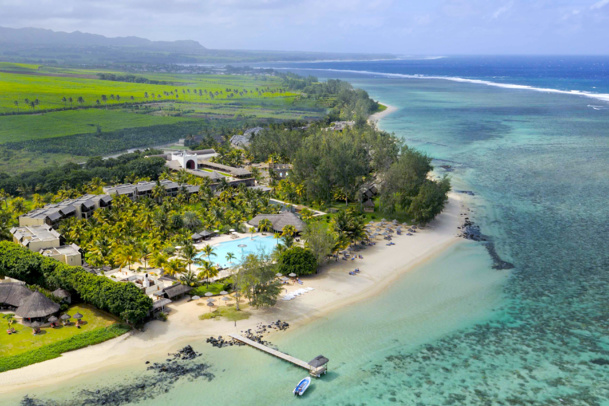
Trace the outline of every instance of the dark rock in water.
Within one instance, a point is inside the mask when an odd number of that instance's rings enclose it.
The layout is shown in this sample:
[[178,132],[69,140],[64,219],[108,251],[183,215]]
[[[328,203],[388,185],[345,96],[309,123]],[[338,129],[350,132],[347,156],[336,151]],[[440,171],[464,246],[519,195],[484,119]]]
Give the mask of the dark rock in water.
[[465,194],[471,196],[475,196],[475,193],[471,191],[465,190],[455,190],[456,193]]
[[454,168],[450,165],[440,165],[439,167],[443,169],[447,172],[453,172],[454,170]]
[[604,365],[609,365],[609,360],[607,359],[602,358],[598,358],[590,361],[590,363],[592,363],[597,365],[606,366]]
[[[275,348],[273,344],[267,341],[263,340],[264,335],[274,330],[283,331],[289,329],[289,323],[279,320],[278,320],[269,324],[258,324],[253,332],[252,329],[241,331],[242,336],[258,343]],[[215,347],[220,348],[228,347],[233,345],[240,346],[246,345],[244,343],[230,339],[225,339],[221,336],[217,337],[210,337],[206,339],[206,343],[208,343]]]
[[210,366],[204,363],[194,361],[201,355],[189,345],[170,355],[167,361],[160,363],[154,363],[146,368],[147,373],[135,378],[137,381],[94,390],[83,389],[74,394],[73,398],[64,402],[33,399],[28,396],[22,399],[21,405],[26,406],[92,406],[109,405],[118,406],[152,399],[161,394],[166,393],[174,387],[177,381],[185,378],[189,380],[204,379],[210,381],[215,377],[209,370]]
[[494,263],[493,265],[493,269],[502,270],[513,269],[514,265],[508,262],[501,259],[497,253],[493,242],[486,242],[485,246]]
[[461,228],[462,232],[460,236],[466,239],[481,242],[485,242],[485,247],[493,261],[493,269],[502,270],[513,269],[514,265],[500,258],[496,250],[493,242],[489,241],[491,237],[485,235],[481,232],[480,227],[466,217],[464,223]]

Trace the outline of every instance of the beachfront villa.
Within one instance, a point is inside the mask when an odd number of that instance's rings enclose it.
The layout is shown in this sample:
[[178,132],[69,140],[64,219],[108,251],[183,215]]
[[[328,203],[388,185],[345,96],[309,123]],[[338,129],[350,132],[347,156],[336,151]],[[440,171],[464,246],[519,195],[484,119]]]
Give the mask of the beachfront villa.
[[76,244],[66,245],[61,245],[61,235],[49,225],[46,224],[38,226],[13,227],[10,231],[13,236],[13,241],[25,247],[34,252],[38,252],[43,255],[52,258],[69,265],[78,266],[82,266],[82,258],[80,248]]
[[272,225],[272,231],[277,232],[282,232],[283,228],[288,225],[294,226],[298,234],[305,230],[305,224],[298,215],[292,212],[288,211],[283,211],[279,214],[260,214],[251,219],[247,223],[252,226],[258,228],[260,221],[265,220],[269,220]]
[[273,164],[269,164],[269,172],[272,170],[279,180],[287,179],[292,171],[293,167],[291,164],[277,164],[271,163]]

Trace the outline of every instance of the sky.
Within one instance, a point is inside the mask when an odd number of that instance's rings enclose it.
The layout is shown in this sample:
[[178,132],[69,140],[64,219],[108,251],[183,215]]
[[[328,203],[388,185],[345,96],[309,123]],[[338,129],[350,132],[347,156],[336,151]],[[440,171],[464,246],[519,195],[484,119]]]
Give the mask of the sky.
[[609,54],[609,0],[325,0],[29,0],[0,0],[0,26],[16,28],[35,27],[71,32],[76,30],[108,36],[137,36],[154,40],[192,39],[208,48],[227,49],[384,53],[403,55],[501,54]]

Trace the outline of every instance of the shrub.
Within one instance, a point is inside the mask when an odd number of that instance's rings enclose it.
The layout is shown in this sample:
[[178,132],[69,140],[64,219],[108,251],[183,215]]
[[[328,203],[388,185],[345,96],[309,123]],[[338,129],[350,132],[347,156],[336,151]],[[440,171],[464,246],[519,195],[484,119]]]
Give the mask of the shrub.
[[152,300],[131,283],[115,282],[105,277],[92,274],[79,267],[70,266],[55,260],[30,251],[26,248],[14,243],[5,241],[0,243],[0,277],[7,276],[23,281],[29,284],[35,284],[50,290],[62,288],[79,295],[84,302],[91,304],[99,309],[107,311],[130,323],[137,324],[142,324],[152,307]]
[[307,275],[316,273],[317,269],[317,262],[315,257],[311,250],[300,247],[292,247],[283,252],[280,257],[277,265],[278,273],[279,272],[285,275],[292,273],[299,275]]

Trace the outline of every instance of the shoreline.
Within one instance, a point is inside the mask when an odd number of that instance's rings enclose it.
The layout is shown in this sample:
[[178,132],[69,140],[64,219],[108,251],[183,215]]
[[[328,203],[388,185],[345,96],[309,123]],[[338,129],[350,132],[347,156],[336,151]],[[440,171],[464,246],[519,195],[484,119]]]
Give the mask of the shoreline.
[[[331,262],[321,268],[319,274],[301,278],[305,285],[287,286],[287,292],[309,287],[315,289],[290,301],[282,300],[283,293],[274,307],[267,309],[247,309],[252,314],[249,319],[235,323],[225,320],[199,320],[198,316],[208,312],[207,306],[198,306],[205,301],[180,301],[168,306],[172,309],[167,322],[155,321],[148,323],[143,332],[133,332],[97,345],[65,353],[57,358],[0,374],[3,384],[0,388],[0,394],[10,394],[64,382],[76,377],[89,376],[98,371],[140,364],[174,349],[195,341],[203,342],[207,337],[236,333],[254,327],[259,323],[268,324],[279,319],[286,321],[293,327],[309,323],[361,300],[378,295],[396,280],[420,265],[439,255],[448,248],[462,240],[457,236],[463,210],[463,196],[451,191],[446,208],[435,220],[412,236],[403,235],[394,237],[395,246],[386,246],[386,240],[376,239],[377,245],[365,249],[359,252],[365,259]],[[362,271],[356,276],[351,276],[347,273],[357,267]]]
[[377,125],[380,121],[380,120],[389,115],[399,110],[398,109],[398,108],[389,104],[381,103],[382,104],[387,107],[386,108],[386,109],[382,111],[373,114],[369,116],[368,120],[367,120],[369,124],[372,124]]

